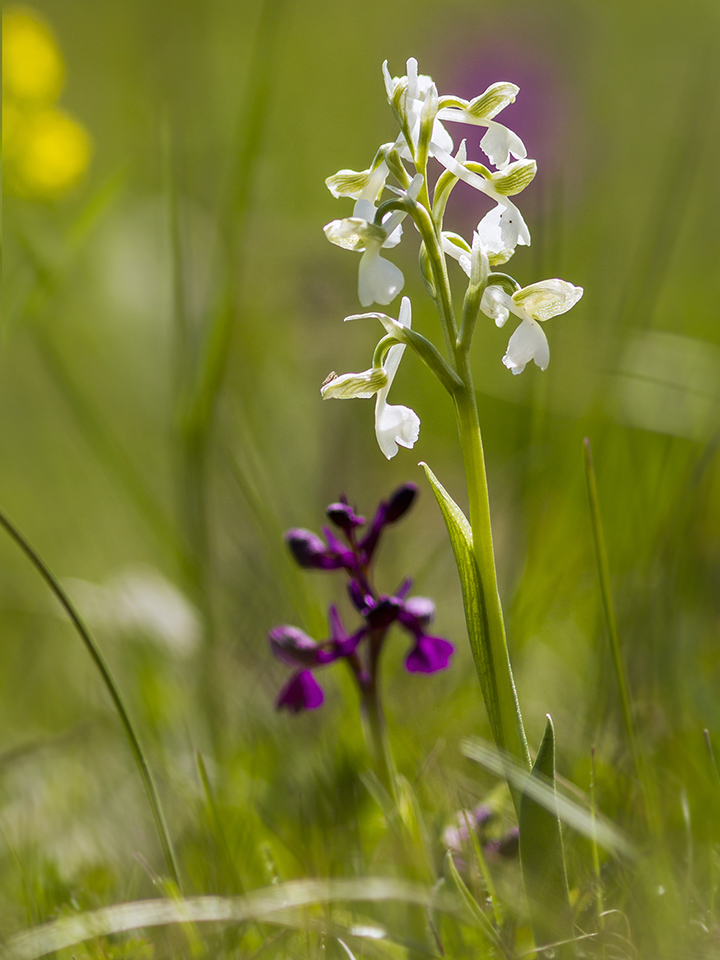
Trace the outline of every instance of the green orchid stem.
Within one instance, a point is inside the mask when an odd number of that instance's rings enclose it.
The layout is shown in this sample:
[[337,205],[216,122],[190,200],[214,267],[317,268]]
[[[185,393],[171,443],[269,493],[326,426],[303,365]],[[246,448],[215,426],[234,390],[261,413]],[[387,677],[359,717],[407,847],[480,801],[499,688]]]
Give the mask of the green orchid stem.
[[[499,749],[505,751],[530,769],[531,762],[508,652],[502,608],[498,589],[493,544],[486,472],[482,439],[472,378],[467,354],[459,353],[457,358],[458,372],[465,385],[463,390],[455,393],[454,398],[469,499],[469,517],[473,540],[473,546],[483,593],[482,602],[486,631],[487,655],[492,667],[499,729],[493,731]],[[521,795],[511,787],[516,808]]]
[[366,735],[379,779],[391,798],[394,804],[397,805],[396,769],[389,742],[384,712],[375,686],[363,691],[361,704],[362,712],[366,727]]
[[462,354],[466,355],[470,348],[471,343],[483,293],[486,286],[478,286],[474,287],[471,283],[468,288],[463,304],[460,328],[456,344],[456,354]]
[[379,665],[385,630],[371,632],[369,676],[361,681],[359,677],[361,700],[361,709],[367,742],[381,783],[396,806],[398,802],[397,785],[397,772],[387,733],[387,727],[379,689]]
[[25,554],[40,574],[65,610],[99,671],[122,723],[145,788],[170,876],[178,889],[182,890],[176,858],[160,800],[147,759],[116,682],[103,655],[68,596],[40,556],[12,522],[0,510],[0,524]]
[[[502,609],[498,589],[492,535],[487,480],[481,431],[469,358],[469,347],[474,319],[468,315],[477,310],[483,291],[479,286],[468,299],[468,309],[464,310],[463,335],[459,337],[445,259],[439,237],[439,230],[427,210],[415,203],[411,212],[425,244],[433,271],[436,292],[436,302],[446,342],[462,387],[452,392],[456,413],[467,484],[473,545],[482,592],[481,603],[487,660],[491,665],[492,689],[484,693],[495,701],[486,705],[490,717],[497,717],[492,729],[496,745],[530,769],[531,763],[508,652]],[[518,812],[521,795],[514,787],[510,786],[515,807]]]
[[439,231],[427,209],[420,204],[412,204],[409,211],[417,226],[425,245],[434,275],[436,295],[435,300],[449,357],[455,357],[457,336],[457,324],[454,312],[445,256],[443,252],[439,236]]

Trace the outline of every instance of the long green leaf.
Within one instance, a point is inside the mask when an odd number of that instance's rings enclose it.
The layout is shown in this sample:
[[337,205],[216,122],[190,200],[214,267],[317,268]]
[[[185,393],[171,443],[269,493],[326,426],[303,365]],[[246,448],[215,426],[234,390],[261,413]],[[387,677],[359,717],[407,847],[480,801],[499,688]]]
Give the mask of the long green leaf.
[[557,811],[555,780],[555,737],[552,719],[548,713],[545,731],[530,778],[544,783],[551,790],[553,802],[539,803],[531,794],[524,792],[521,800],[519,820],[520,850],[523,878],[530,909],[534,934],[538,945],[569,939],[572,935],[568,886],[560,819]]
[[494,739],[501,748],[506,748],[499,698],[489,636],[483,589],[474,552],[473,539],[469,522],[462,511],[443,487],[427,464],[421,463],[434,492],[445,521],[460,579],[469,638]]

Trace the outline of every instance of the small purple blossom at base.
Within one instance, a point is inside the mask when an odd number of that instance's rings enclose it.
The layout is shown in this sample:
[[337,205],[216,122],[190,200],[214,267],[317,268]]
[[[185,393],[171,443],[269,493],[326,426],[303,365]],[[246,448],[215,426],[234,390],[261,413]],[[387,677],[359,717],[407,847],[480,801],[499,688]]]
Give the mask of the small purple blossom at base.
[[322,689],[309,670],[303,670],[293,675],[281,691],[276,702],[277,709],[285,708],[294,714],[307,710],[315,709],[321,706],[324,700],[324,695]]
[[422,635],[417,638],[415,645],[405,660],[405,667],[409,672],[432,673],[446,668],[454,651],[453,645],[443,638],[426,635]]

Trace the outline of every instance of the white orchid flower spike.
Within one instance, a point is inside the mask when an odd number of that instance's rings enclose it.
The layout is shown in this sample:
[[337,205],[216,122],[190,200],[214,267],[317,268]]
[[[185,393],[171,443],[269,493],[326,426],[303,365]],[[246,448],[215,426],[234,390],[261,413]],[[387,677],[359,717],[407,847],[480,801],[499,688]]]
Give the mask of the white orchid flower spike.
[[510,296],[497,285],[491,285],[485,290],[481,303],[482,311],[494,320],[498,326],[503,326],[511,312],[523,321],[512,335],[502,362],[514,374],[520,374],[531,359],[543,370],[548,367],[550,353],[547,337],[537,321],[542,321],[567,312],[579,301],[583,294],[583,289],[561,279],[550,279],[535,283],[520,289]]
[[[374,367],[360,373],[350,373],[338,376],[331,373],[321,388],[322,399],[343,399],[376,397],[375,416],[375,430],[378,443],[383,454],[390,459],[398,453],[398,445],[411,449],[419,436],[420,420],[413,410],[403,405],[392,405],[387,403],[387,396],[406,346],[397,342],[387,350],[382,366]],[[390,331],[395,323],[410,329],[412,322],[411,300],[403,296],[397,322],[380,314],[354,315],[347,320],[368,317],[381,319]]]

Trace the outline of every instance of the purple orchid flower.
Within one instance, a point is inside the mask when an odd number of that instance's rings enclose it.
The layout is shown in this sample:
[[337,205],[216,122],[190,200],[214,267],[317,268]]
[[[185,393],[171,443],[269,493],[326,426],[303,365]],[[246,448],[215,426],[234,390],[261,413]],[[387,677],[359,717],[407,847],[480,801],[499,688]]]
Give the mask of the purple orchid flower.
[[324,700],[324,695],[322,689],[315,679],[311,671],[307,670],[302,670],[293,674],[281,691],[276,702],[277,709],[285,708],[294,713],[298,713],[305,710],[315,709],[321,706]]
[[276,700],[276,706],[295,713],[318,707],[323,703],[323,692],[313,673],[318,668],[343,659],[353,674],[362,697],[375,696],[379,658],[388,632],[396,622],[412,639],[412,646],[405,659],[406,670],[416,673],[432,673],[447,667],[455,648],[450,642],[426,632],[435,614],[435,605],[429,598],[409,596],[413,580],[405,579],[393,595],[378,594],[372,584],[372,564],[384,529],[402,518],[411,507],[418,492],[414,484],[405,484],[379,505],[369,525],[348,502],[345,495],[327,508],[327,516],[340,535],[327,526],[322,528],[323,538],[308,530],[297,528],[288,531],[285,538],[296,561],[305,569],[344,570],[349,575],[348,590],[351,602],[363,621],[354,633],[347,632],[335,605],[329,607],[329,638],[318,642],[296,627],[285,625],[270,630],[268,638],[275,657],[296,669]]
[[[281,691],[276,702],[277,709],[285,708],[295,713],[319,707],[323,703],[324,697],[322,689],[312,673],[312,669],[329,664],[337,660],[354,658],[357,647],[367,632],[367,627],[363,626],[353,634],[349,634],[344,627],[336,607],[332,605],[329,610],[330,636],[327,640],[318,643],[298,628],[288,625],[273,628],[268,635],[272,651],[279,660],[293,667],[299,667]],[[361,680],[363,672],[353,664],[355,671]]]
[[414,644],[405,660],[405,667],[410,672],[432,673],[446,668],[454,651],[453,645],[443,638],[428,634],[425,629],[434,620],[435,606],[431,599],[423,597],[406,597],[413,582],[407,578],[393,597],[382,596],[375,602],[371,596],[362,594],[351,587],[351,598],[366,620],[371,629],[386,628],[396,621],[414,638]]

